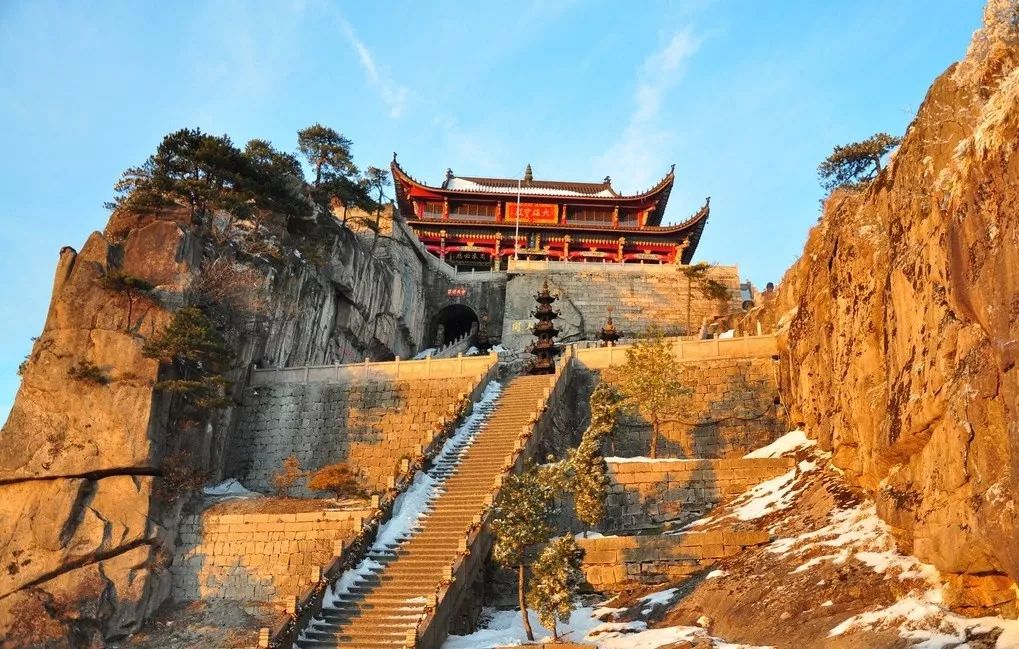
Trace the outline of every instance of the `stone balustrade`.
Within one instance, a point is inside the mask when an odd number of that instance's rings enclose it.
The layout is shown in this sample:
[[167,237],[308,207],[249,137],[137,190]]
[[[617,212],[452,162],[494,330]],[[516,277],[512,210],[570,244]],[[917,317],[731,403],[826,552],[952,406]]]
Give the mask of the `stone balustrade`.
[[461,355],[453,358],[427,358],[419,360],[397,360],[385,362],[373,362],[280,368],[252,368],[249,385],[253,387],[293,383],[304,384],[316,382],[343,383],[468,377],[486,373],[499,361],[496,353],[486,355],[465,357]]
[[[770,358],[778,355],[777,337],[773,335],[763,335],[732,338],[716,338],[704,340],[681,339],[683,338],[670,339],[673,353],[677,361],[699,361],[715,359],[750,358]],[[614,346],[577,349],[576,354],[577,362],[585,368],[595,370],[624,365],[626,361],[626,355],[629,345],[618,345]]]

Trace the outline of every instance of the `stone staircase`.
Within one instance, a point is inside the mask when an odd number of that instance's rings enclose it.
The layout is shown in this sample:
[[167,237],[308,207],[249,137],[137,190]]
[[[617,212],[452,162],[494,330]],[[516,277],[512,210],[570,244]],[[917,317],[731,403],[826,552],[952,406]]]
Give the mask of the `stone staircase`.
[[550,376],[521,376],[512,380],[493,403],[480,404],[479,430],[459,441],[450,453],[445,454],[427,474],[437,482],[437,487],[422,516],[408,533],[394,542],[376,542],[367,558],[371,563],[354,578],[344,577],[296,642],[298,648],[339,647],[350,649],[389,649],[416,646],[417,626],[427,612],[426,607],[435,606],[435,594],[451,577],[451,565],[465,550],[465,540],[472,526],[476,526],[494,490],[497,477],[504,473],[507,460],[518,445],[521,432],[535,414],[535,405],[549,387]]

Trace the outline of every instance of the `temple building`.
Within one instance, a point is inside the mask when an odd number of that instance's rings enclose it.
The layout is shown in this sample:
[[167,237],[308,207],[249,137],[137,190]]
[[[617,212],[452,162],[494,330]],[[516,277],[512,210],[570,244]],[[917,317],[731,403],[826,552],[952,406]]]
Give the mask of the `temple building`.
[[536,180],[529,164],[521,179],[457,176],[450,169],[440,186],[432,186],[416,180],[403,170],[394,157],[391,167],[399,211],[429,252],[460,270],[505,270],[508,259],[658,264],[686,264],[692,259],[709,214],[709,200],[691,217],[676,225],[660,225],[674,181],[674,167],[651,189],[632,195],[619,194],[612,186],[609,176],[600,182]]

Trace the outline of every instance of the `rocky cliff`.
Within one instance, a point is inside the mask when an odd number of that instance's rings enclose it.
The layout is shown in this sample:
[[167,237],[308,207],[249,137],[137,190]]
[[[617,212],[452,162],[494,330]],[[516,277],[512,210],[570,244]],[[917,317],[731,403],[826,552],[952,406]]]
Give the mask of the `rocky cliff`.
[[[234,416],[233,408],[214,410],[197,420],[180,418],[180,399],[157,388],[168,369],[144,353],[144,343],[163,330],[182,306],[206,303],[233,354],[231,395],[240,394],[251,363],[273,366],[407,356],[419,346],[424,326],[423,263],[417,263],[413,247],[392,239],[374,244],[342,227],[328,215],[271,234],[258,225],[218,215],[202,224],[180,209],[151,215],[115,212],[104,232],[92,234],[79,253],[68,247],[61,250],[48,318],[27,362],[14,408],[0,436],[0,636],[15,646],[43,646],[47,637],[60,646],[81,646],[130,633],[166,596],[170,584],[167,564],[172,551],[182,498],[174,492],[181,475],[180,458],[189,458],[193,470],[209,480],[220,476]],[[116,278],[129,278],[144,289],[131,290]]]
[[904,548],[948,574],[955,605],[964,609],[994,608],[1015,599],[1015,581],[1019,576],[1019,517],[1014,506],[1019,484],[1019,204],[1019,10],[1015,1],[992,0],[966,57],[936,80],[886,170],[863,192],[838,191],[827,200],[820,223],[812,230],[802,258],[791,268],[761,319],[785,331],[785,398],[796,420],[829,451],[851,482],[874,494],[880,515],[891,524]]

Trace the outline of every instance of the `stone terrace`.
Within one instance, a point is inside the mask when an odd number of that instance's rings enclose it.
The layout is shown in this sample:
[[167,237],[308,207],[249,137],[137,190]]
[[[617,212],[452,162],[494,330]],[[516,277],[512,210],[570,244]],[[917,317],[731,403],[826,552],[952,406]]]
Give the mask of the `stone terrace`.
[[177,555],[171,567],[173,579],[173,597],[175,601],[221,598],[249,601],[274,601],[280,605],[290,606],[293,598],[310,583],[318,580],[314,570],[339,553],[342,543],[354,537],[360,529],[362,520],[372,512],[369,508],[340,511],[321,510],[295,513],[230,513],[229,502],[200,513],[185,516],[181,522]]
[[744,548],[769,542],[769,533],[762,531],[712,531],[656,536],[625,536],[581,539],[577,542],[585,551],[583,568],[587,581],[595,588],[617,588],[633,582],[658,583],[671,579],[681,579],[699,573],[714,564],[717,560],[735,555]]
[[455,415],[459,405],[466,401],[479,382],[478,376],[432,379],[336,383],[319,382],[267,385],[248,389],[231,456],[231,473],[249,488],[265,491],[271,488],[271,478],[289,454],[296,454],[303,468],[312,470],[334,462],[348,462],[362,473],[366,487],[376,491],[385,489],[396,473],[402,460],[412,456],[429,443]]
[[604,527],[608,531],[635,531],[648,528],[656,528],[665,523],[683,523],[702,515],[720,503],[737,495],[759,483],[786,473],[794,467],[792,458],[730,459],[666,459],[629,461],[610,457],[607,461],[610,483]]
[[[665,456],[691,458],[726,458],[741,457],[752,450],[768,444],[788,430],[783,409],[778,403],[777,365],[770,357],[762,358],[723,358],[683,361],[678,364],[680,381],[692,390],[684,409],[676,419],[663,422],[659,443],[659,453]],[[620,423],[621,432],[617,437],[614,453],[623,456],[645,455],[650,445],[651,425],[640,417],[625,417]],[[600,378],[611,383],[618,379],[621,367],[610,367],[600,371]]]

